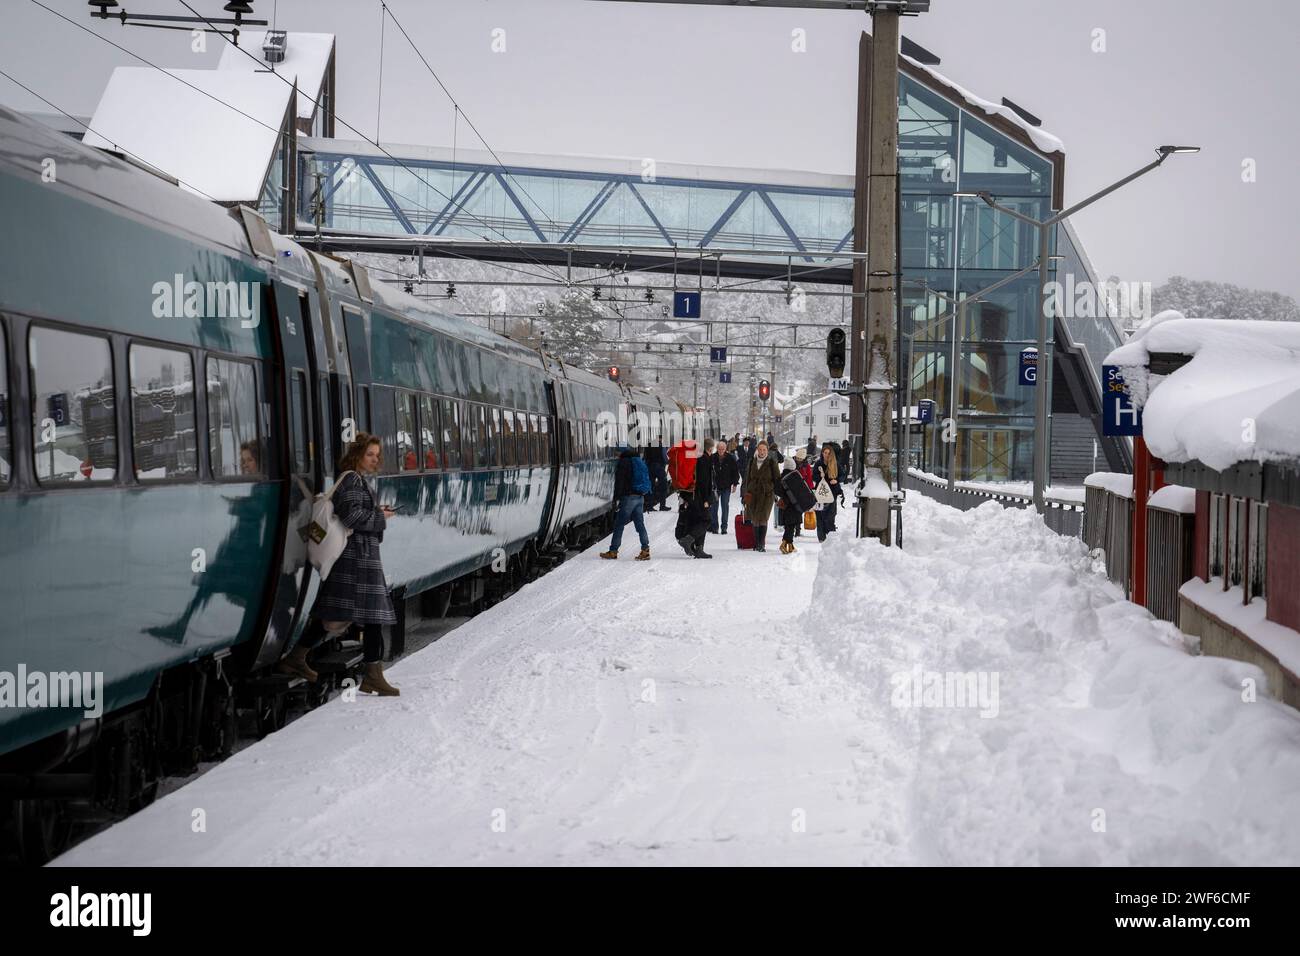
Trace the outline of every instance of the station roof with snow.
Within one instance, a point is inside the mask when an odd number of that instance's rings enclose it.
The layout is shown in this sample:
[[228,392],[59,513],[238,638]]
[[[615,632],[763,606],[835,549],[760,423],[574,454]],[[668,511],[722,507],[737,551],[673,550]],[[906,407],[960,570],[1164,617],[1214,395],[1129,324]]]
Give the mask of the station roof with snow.
[[1120,366],[1134,404],[1143,410],[1143,436],[1152,453],[1168,462],[1200,462],[1218,472],[1243,462],[1300,464],[1300,322],[1188,319],[1171,310],[1154,317],[1131,341],[1110,353],[1106,363]]

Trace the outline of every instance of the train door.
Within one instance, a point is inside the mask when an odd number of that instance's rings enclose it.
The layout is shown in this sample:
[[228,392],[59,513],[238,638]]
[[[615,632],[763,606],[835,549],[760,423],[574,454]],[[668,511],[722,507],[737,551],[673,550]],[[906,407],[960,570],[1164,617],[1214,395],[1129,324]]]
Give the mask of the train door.
[[310,515],[311,499],[323,486],[318,453],[319,415],[314,406],[312,385],[316,367],[314,322],[306,289],[277,281],[272,284],[276,329],[276,365],[274,379],[278,400],[274,433],[281,437],[269,450],[278,462],[276,472],[283,480],[282,504],[284,517],[278,530],[281,543],[279,575],[267,631],[257,653],[254,667],[266,666],[277,661],[305,621],[305,609],[314,594],[316,579],[307,563],[305,541],[298,530]]
[[563,393],[564,382],[552,379],[545,383],[546,400],[552,424],[549,436],[549,445],[546,450],[552,473],[546,508],[546,526],[543,540],[548,545],[555,539],[560,530],[567,496],[566,487],[568,474],[567,425]]
[[369,343],[365,320],[360,313],[350,308],[344,308],[342,312],[345,336],[350,363],[352,381],[356,388],[357,399],[354,418],[357,430],[371,431],[372,427],[370,408],[372,373],[369,352]]

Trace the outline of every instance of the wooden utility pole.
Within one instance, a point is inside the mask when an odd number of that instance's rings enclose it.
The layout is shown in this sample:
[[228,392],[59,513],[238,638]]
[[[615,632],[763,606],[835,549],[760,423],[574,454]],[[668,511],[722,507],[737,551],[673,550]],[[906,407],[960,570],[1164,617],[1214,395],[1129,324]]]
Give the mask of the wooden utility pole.
[[[852,355],[853,385],[861,387],[862,478],[859,487],[859,535],[879,538],[886,545],[892,544],[892,491],[890,479],[893,435],[892,409],[895,380],[894,334],[896,325],[898,84],[899,13],[895,9],[877,8],[873,13],[873,35],[862,37],[860,77],[865,76],[866,88],[859,87],[859,117],[855,223],[855,249],[864,231],[867,263],[855,262]],[[861,214],[865,178],[865,224]],[[868,122],[860,125],[864,107]]]

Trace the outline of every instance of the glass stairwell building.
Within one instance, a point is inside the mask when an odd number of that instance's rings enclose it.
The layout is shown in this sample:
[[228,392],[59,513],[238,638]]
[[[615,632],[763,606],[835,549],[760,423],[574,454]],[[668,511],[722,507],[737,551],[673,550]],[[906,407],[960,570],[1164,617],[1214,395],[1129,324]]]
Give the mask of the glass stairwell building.
[[[1065,154],[1058,140],[1040,129],[1036,118],[1005,100],[1002,106],[980,100],[914,59],[902,57],[899,76],[900,254],[904,280],[902,296],[903,383],[911,376],[912,401],[935,400],[936,422],[951,416],[956,420],[955,469],[958,480],[1032,481],[1035,387],[1019,384],[1020,353],[1036,344],[1040,299],[1036,269],[966,308],[955,362],[953,352],[953,299],[971,295],[1037,262],[1038,229],[957,192],[987,191],[1001,204],[1041,221],[1063,207]],[[1100,436],[1100,361],[1121,339],[1111,317],[1057,318],[1048,335],[1048,355],[1038,387],[1050,387],[1052,480],[1077,483],[1092,470],[1128,470],[1128,448],[1120,441]],[[1054,237],[1050,279],[1096,282],[1091,267],[1071,229],[1059,227]],[[948,477],[948,448],[936,426],[926,434],[926,470]],[[955,414],[949,409],[953,384],[957,386]],[[921,457],[914,443],[913,464]]]

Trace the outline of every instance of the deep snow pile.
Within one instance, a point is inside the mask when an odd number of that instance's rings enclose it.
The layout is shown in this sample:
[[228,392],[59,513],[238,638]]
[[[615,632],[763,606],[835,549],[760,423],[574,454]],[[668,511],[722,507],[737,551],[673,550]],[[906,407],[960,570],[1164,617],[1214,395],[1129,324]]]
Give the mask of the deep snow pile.
[[[1030,512],[989,503],[963,514],[915,494],[906,502],[905,551],[836,534],[822,547],[805,534],[793,556],[736,551],[730,538],[709,537],[713,561],[692,561],[671,543],[675,514],[649,514],[653,561],[633,562],[634,537],[618,562],[600,561],[593,548],[390,669],[400,699],[334,699],[59,859],[65,865],[685,864],[1300,863],[1300,715],[1269,700],[1243,704],[1241,680],[1262,677],[1253,666],[1187,655],[1175,630],[1122,599],[1076,542],[1048,532]],[[934,702],[926,672],[972,673],[975,707],[909,706]]]
[[[883,790],[899,799],[889,822],[916,862],[970,864],[1300,864],[1300,822],[1288,810],[1300,795],[1300,714],[1262,697],[1262,673],[1252,665],[1188,654],[1179,631],[1130,603],[1097,571],[1079,541],[1051,534],[1030,510],[1004,509],[993,502],[963,513],[915,496],[909,498],[904,551],[850,539],[823,553],[805,620],[813,646],[796,648],[795,679],[814,679],[825,659],[857,683]],[[996,716],[980,717],[982,707],[914,706],[941,702],[935,675],[974,673],[987,691],[996,686]],[[1243,680],[1259,683],[1260,700],[1243,702]]]

